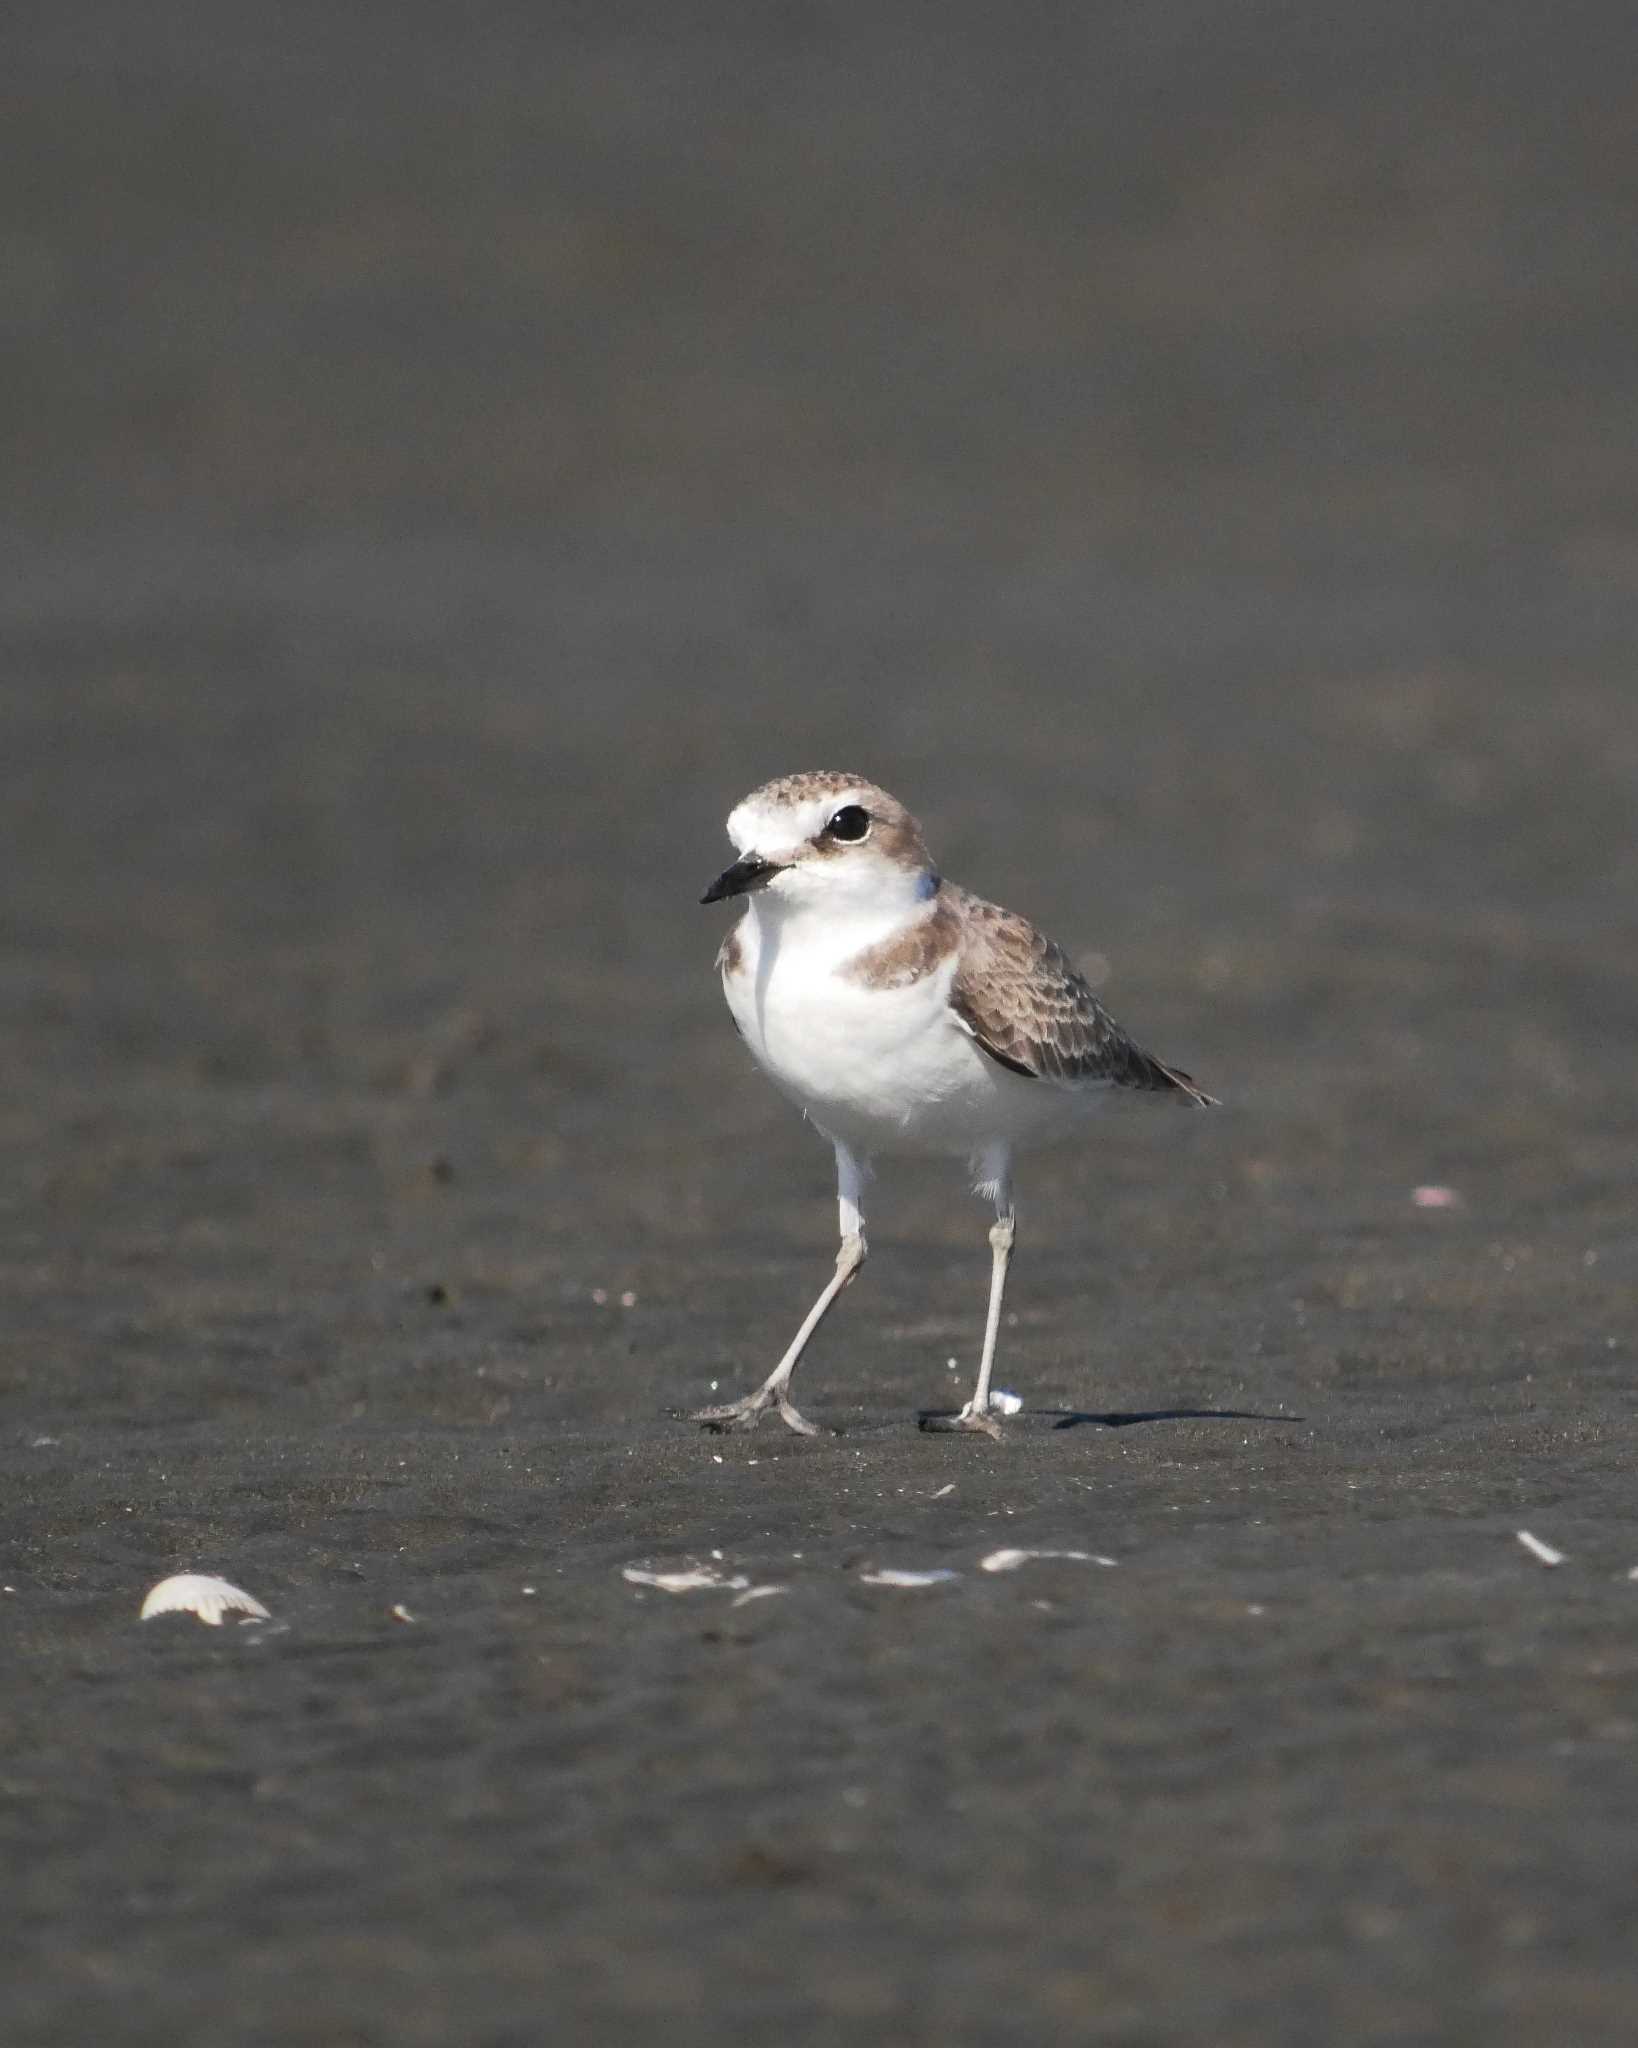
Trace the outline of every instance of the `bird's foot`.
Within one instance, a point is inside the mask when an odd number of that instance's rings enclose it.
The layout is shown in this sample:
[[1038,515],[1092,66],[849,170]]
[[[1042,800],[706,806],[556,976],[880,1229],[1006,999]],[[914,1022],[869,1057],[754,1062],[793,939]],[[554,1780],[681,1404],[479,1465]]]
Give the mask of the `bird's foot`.
[[795,1408],[784,1389],[765,1386],[738,1401],[693,1412],[690,1418],[712,1433],[736,1433],[754,1429],[768,1410],[776,1408],[782,1420],[796,1433],[815,1437],[823,1432],[809,1421]]
[[962,1410],[955,1414],[926,1415],[921,1418],[920,1426],[925,1431],[937,1433],[952,1432],[982,1433],[997,1441],[1001,1440],[1002,1432],[994,1411],[987,1405],[982,1410],[970,1401]]

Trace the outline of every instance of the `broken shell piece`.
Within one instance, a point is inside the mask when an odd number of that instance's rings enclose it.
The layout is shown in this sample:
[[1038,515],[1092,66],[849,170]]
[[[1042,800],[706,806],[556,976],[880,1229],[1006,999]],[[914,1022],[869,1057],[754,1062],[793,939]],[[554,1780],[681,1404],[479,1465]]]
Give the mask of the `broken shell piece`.
[[989,1573],[1011,1572],[1034,1560],[1058,1560],[1092,1562],[1101,1566],[1113,1567],[1117,1561],[1110,1557],[1074,1550],[1047,1550],[1003,1548],[988,1554],[980,1562],[980,1568]]
[[901,1588],[919,1588],[956,1580],[960,1574],[952,1569],[911,1570],[895,1568],[884,1568],[878,1572],[860,1574],[862,1584]]
[[747,1590],[739,1592],[730,1604],[735,1609],[765,1598],[784,1594],[789,1589],[785,1586],[773,1584],[751,1585]]
[[1530,1531],[1521,1529],[1515,1533],[1519,1543],[1544,1566],[1555,1567],[1565,1562],[1565,1554],[1537,1537]]
[[145,1620],[164,1613],[177,1612],[191,1613],[206,1625],[220,1626],[228,1614],[236,1613],[255,1620],[271,1620],[270,1612],[251,1595],[220,1577],[197,1574],[179,1574],[161,1581],[150,1590],[143,1601],[139,1618]]
[[750,1588],[751,1580],[743,1575],[727,1576],[709,1567],[697,1567],[686,1571],[656,1572],[630,1565],[622,1569],[622,1577],[631,1584],[650,1587],[675,1594],[704,1589],[724,1589],[739,1592]]
[[1022,1398],[1014,1392],[1003,1390],[992,1390],[989,1396],[990,1407],[996,1412],[1008,1416],[1017,1414],[1023,1408]]

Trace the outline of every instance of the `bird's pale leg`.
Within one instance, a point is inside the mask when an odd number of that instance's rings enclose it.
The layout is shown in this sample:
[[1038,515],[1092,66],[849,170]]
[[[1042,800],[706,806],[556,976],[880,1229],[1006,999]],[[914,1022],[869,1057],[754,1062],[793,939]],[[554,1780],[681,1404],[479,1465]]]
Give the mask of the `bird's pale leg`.
[[992,1251],[992,1276],[985,1333],[978,1377],[972,1404],[973,1409],[980,1414],[988,1412],[990,1385],[1007,1274],[1015,1241],[1015,1218],[1010,1214],[994,1223],[989,1234]]
[[1008,1269],[1015,1242],[1015,1219],[1008,1163],[1003,1155],[986,1160],[981,1190],[993,1195],[998,1217],[989,1234],[992,1256],[992,1269],[985,1331],[977,1381],[972,1399],[957,1415],[928,1417],[923,1426],[931,1431],[977,1431],[999,1439],[1000,1429],[990,1410],[990,1387]]
[[854,1278],[867,1257],[861,1202],[869,1168],[840,1143],[836,1143],[840,1242],[835,1271],[804,1320],[788,1348],[766,1381],[751,1394],[736,1402],[694,1412],[692,1419],[718,1431],[752,1429],[771,1406],[792,1430],[813,1436],[821,1432],[792,1405],[788,1390],[795,1365],[836,1298]]

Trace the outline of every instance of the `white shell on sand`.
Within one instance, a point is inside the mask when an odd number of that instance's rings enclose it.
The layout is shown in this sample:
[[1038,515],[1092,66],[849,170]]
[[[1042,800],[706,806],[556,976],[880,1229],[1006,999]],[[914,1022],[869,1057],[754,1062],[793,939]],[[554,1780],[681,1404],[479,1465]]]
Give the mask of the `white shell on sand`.
[[860,1573],[861,1584],[900,1588],[920,1588],[953,1581],[959,1577],[959,1572],[946,1568],[916,1570],[888,1567],[872,1573]]
[[622,1577],[629,1583],[677,1594],[703,1589],[725,1589],[740,1592],[750,1588],[751,1582],[748,1577],[738,1574],[730,1576],[709,1567],[697,1567],[682,1571],[657,1572],[629,1565],[622,1569]]
[[1555,1567],[1566,1561],[1565,1554],[1527,1530],[1520,1530],[1515,1533],[1519,1543],[1544,1566]]
[[752,1585],[738,1594],[730,1604],[735,1609],[765,1598],[784,1594],[788,1589],[783,1586],[774,1584]]
[[1010,1572],[1033,1560],[1061,1560],[1090,1562],[1103,1566],[1113,1566],[1116,1561],[1111,1557],[1075,1550],[1044,1550],[1005,1548],[990,1553],[980,1560],[980,1568],[988,1573]]
[[220,1626],[227,1615],[236,1613],[254,1619],[271,1620],[270,1612],[251,1595],[222,1578],[198,1574],[179,1574],[159,1582],[146,1594],[139,1616],[145,1620],[164,1613],[179,1612],[191,1613],[208,1626]]

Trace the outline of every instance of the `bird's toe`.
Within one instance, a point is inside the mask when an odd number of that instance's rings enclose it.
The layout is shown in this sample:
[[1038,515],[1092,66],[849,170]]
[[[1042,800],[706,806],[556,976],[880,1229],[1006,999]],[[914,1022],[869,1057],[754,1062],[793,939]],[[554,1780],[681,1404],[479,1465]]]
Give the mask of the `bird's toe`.
[[992,1413],[975,1409],[970,1405],[956,1414],[923,1415],[920,1419],[921,1430],[931,1433],[981,1433],[997,1441],[1001,1441],[1002,1429]]
[[693,1411],[689,1419],[701,1425],[707,1432],[720,1434],[749,1431],[756,1427],[766,1409],[771,1403],[750,1397],[739,1402]]

